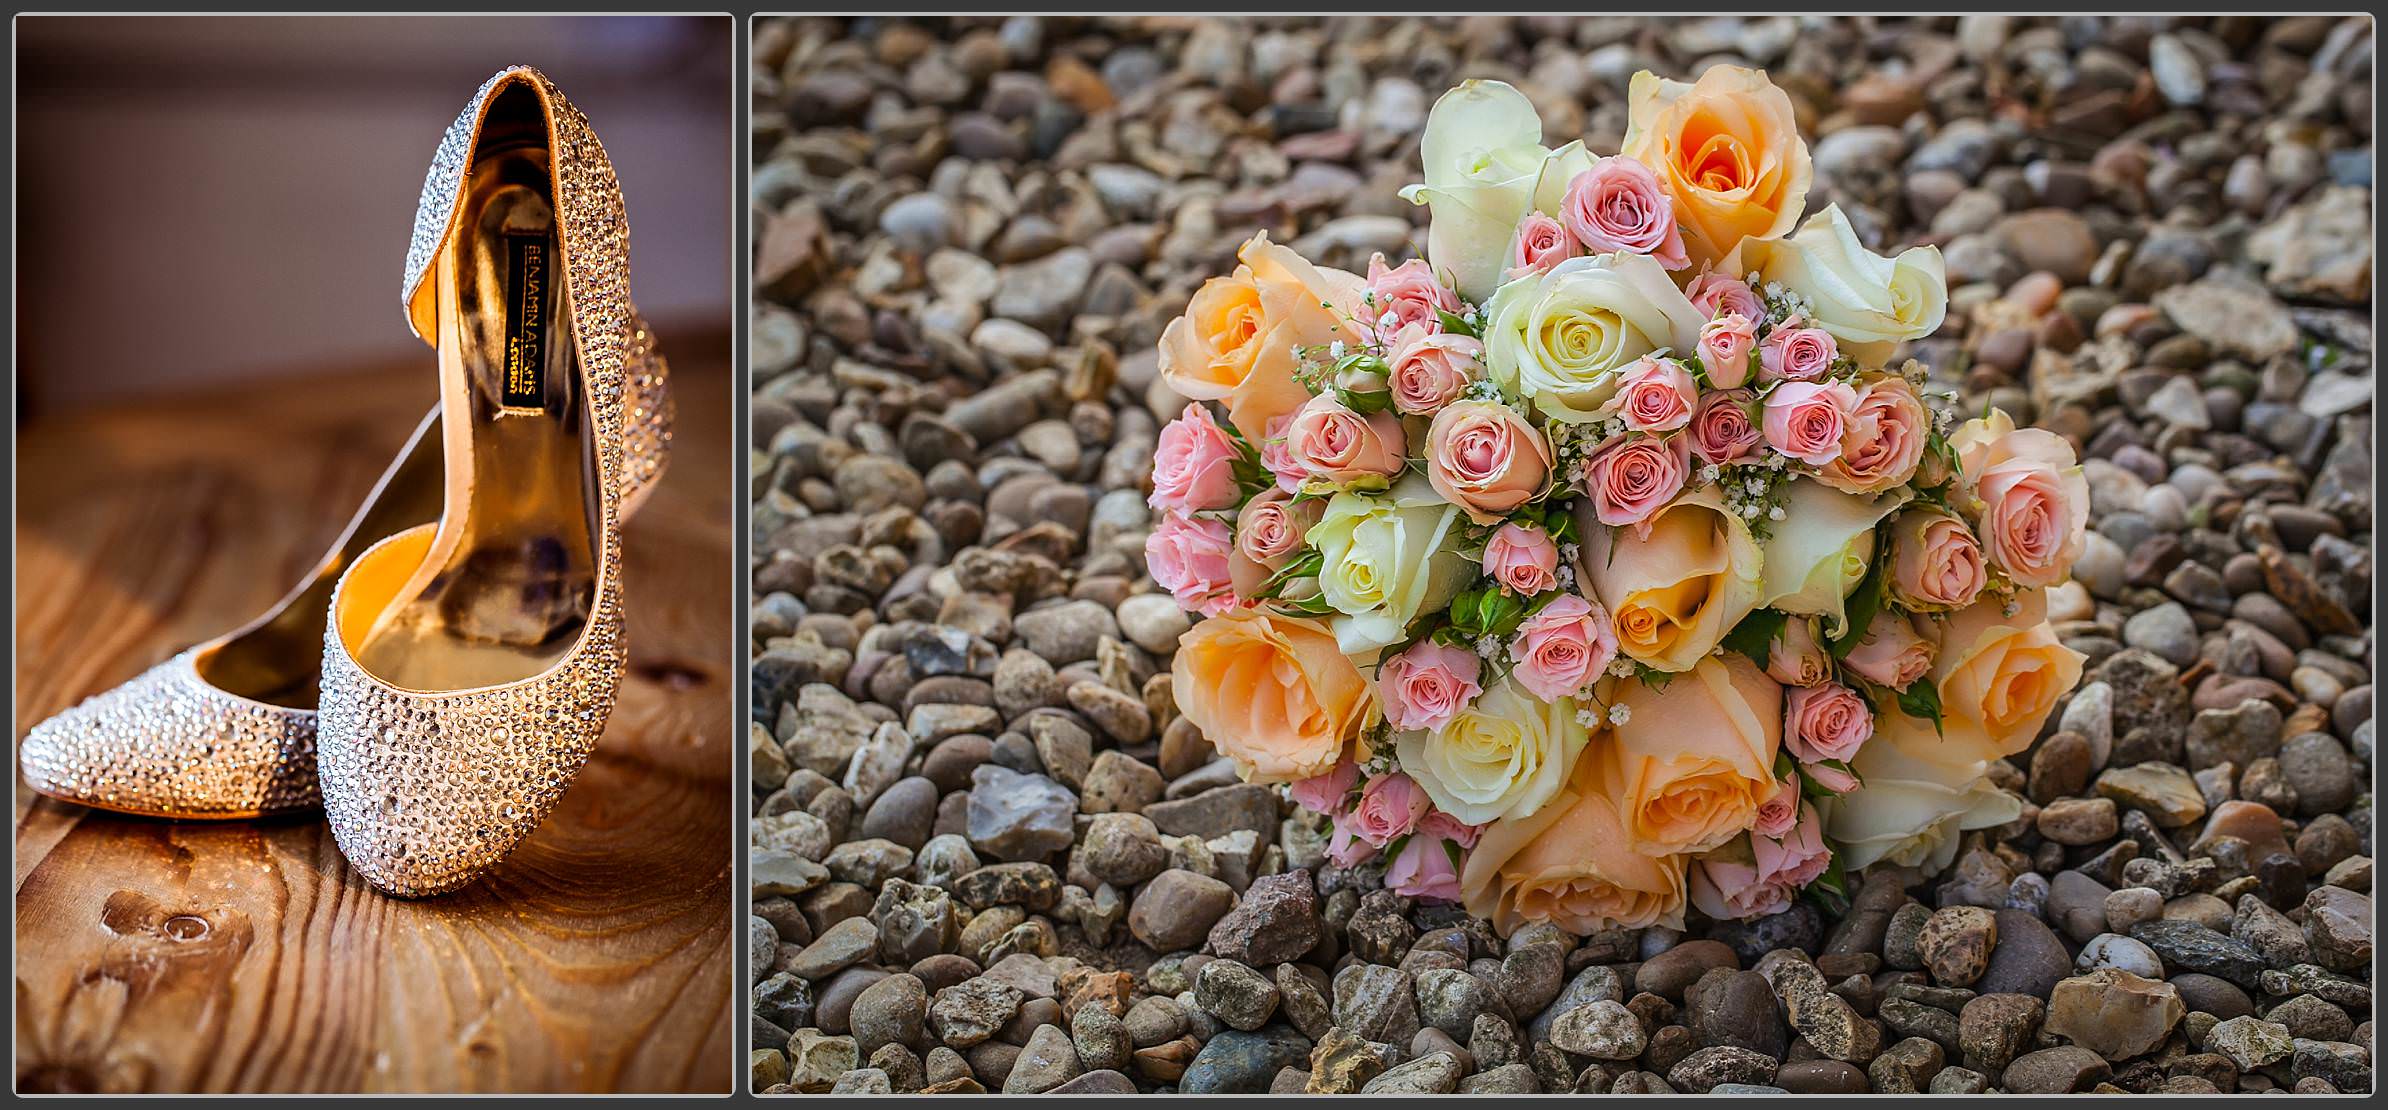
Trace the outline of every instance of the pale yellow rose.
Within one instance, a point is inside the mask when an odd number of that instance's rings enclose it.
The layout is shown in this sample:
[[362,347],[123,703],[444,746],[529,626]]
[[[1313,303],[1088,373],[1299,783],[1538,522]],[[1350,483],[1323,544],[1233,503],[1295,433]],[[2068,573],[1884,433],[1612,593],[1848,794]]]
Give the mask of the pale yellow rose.
[[1532,103],[1514,87],[1499,81],[1471,79],[1445,92],[1432,107],[1420,142],[1425,182],[1402,189],[1401,198],[1430,206],[1427,255],[1438,274],[1447,277],[1466,299],[1480,304],[1499,286],[1519,220],[1535,209],[1538,196],[1563,191],[1566,180],[1593,161],[1579,141],[1553,151],[1542,146],[1542,124]]
[[1323,557],[1318,579],[1321,597],[1340,614],[1333,625],[1344,650],[1357,655],[1403,640],[1418,615],[1442,610],[1474,574],[1474,566],[1459,549],[1466,516],[1460,508],[1440,498],[1426,479],[1412,474],[1381,495],[1347,491],[1335,494],[1306,536]]
[[1229,276],[1210,278],[1195,294],[1185,313],[1166,326],[1159,345],[1159,374],[1172,390],[1189,399],[1223,401],[1236,428],[1254,445],[1263,441],[1271,418],[1292,413],[1311,396],[1294,378],[1300,347],[1361,340],[1352,320],[1363,292],[1363,279],[1345,271],[1314,266],[1287,247],[1269,242],[1265,231],[1251,238],[1239,251],[1240,266]]
[[1759,606],[1822,619],[1826,637],[1837,640],[1846,632],[1845,600],[1866,575],[1875,549],[1875,526],[1908,501],[1913,494],[1903,489],[1871,497],[1841,492],[1811,478],[1797,478],[1784,487],[1784,519],[1773,523],[1764,545],[1764,593]]
[[1991,785],[1985,776],[1987,761],[1944,760],[1942,742],[1930,723],[1891,710],[1878,716],[1876,734],[1850,762],[1861,783],[1854,790],[1818,801],[1827,836],[1838,846],[1842,867],[1850,873],[1879,862],[1937,872],[1947,867],[1954,858],[1962,832],[2005,824],[2021,814],[2021,800]]
[[1736,652],[1708,658],[1657,688],[1636,679],[1619,683],[1614,698],[1627,712],[1598,750],[1615,763],[1619,810],[1629,843],[1646,856],[1711,850],[1750,828],[1760,806],[1777,791],[1779,781],[1773,772],[1784,723],[1783,688],[1752,662]]
[[1759,269],[1766,281],[1780,283],[1809,302],[1808,320],[1837,338],[1842,352],[1863,365],[1883,365],[1899,342],[1926,338],[1940,327],[1948,305],[1945,265],[1937,247],[1917,246],[1889,258],[1872,253],[1860,240],[1837,204],[1809,218],[1794,235],[1779,241],[1752,246],[1741,255],[1739,266]]
[[1651,168],[1672,198],[1693,271],[1724,258],[1746,239],[1773,239],[1790,231],[1803,209],[1812,178],[1812,164],[1788,96],[1770,82],[1763,71],[1718,64],[1690,84],[1664,79],[1642,70],[1633,77],[1629,89],[1629,124],[1622,152]]
[[1728,632],[1761,603],[1763,556],[1745,520],[1725,507],[1714,485],[1684,495],[1648,519],[1648,533],[1602,525],[1591,514],[1591,498],[1578,498],[1575,509],[1581,536],[1577,574],[1610,613],[1622,655],[1662,671],[1686,671],[1710,654]]
[[1221,753],[1232,759],[1246,782],[1289,783],[1329,772],[1376,711],[1371,685],[1339,647],[1330,631],[1317,621],[1252,610],[1235,610],[1196,623],[1181,639],[1173,664],[1172,685],[1176,704]]
[[1940,698],[1943,739],[1932,750],[1956,760],[2001,758],[2028,749],[2057,703],[2081,678],[2086,656],[2062,644],[2047,621],[2043,591],[2019,591],[2011,601],[1988,594],[1974,604],[1949,616],[1940,626],[1938,652],[1929,676]]
[[1706,320],[1655,260],[1643,255],[1614,253],[1567,259],[1546,272],[1521,276],[1501,285],[1486,307],[1487,323],[1483,337],[1489,374],[1508,394],[1531,399],[1543,416],[1570,423],[1594,421],[1621,384],[1619,373],[1662,348],[1686,355],[1694,351]]
[[1533,815],[1559,791],[1588,741],[1587,727],[1576,719],[1577,703],[1568,697],[1546,701],[1521,690],[1512,679],[1493,684],[1440,729],[1403,731],[1395,736],[1396,748],[1401,768],[1425,789],[1437,808],[1470,825],[1513,820]]
[[1602,759],[1580,759],[1562,790],[1533,817],[1499,822],[1485,828],[1459,876],[1463,902],[1470,913],[1489,920],[1503,937],[1527,923],[1547,923],[1581,936],[1611,928],[1682,927],[1685,898],[1684,856],[1646,856],[1628,845],[1609,768]]

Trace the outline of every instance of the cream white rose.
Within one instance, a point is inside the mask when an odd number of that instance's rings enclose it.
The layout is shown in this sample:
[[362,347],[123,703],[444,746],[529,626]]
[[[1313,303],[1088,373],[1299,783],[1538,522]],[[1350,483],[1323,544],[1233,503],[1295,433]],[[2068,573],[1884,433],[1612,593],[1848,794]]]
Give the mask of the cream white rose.
[[1577,703],[1568,697],[1546,702],[1522,690],[1511,680],[1503,680],[1484,692],[1440,729],[1404,731],[1394,737],[1400,767],[1425,789],[1437,808],[1470,825],[1532,816],[1561,789],[1590,738],[1587,728],[1576,720]]
[[1761,607],[1823,618],[1825,636],[1837,639],[1846,631],[1845,600],[1866,575],[1874,553],[1876,526],[1913,496],[1904,489],[1871,497],[1842,493],[1810,478],[1798,478],[1784,488],[1784,519],[1774,523],[1763,546],[1765,592]]
[[1323,555],[1318,580],[1321,597],[1341,615],[1332,621],[1342,650],[1360,655],[1401,640],[1418,614],[1444,608],[1472,574],[1472,565],[1456,546],[1466,519],[1462,510],[1439,497],[1425,478],[1412,475],[1382,494],[1337,493],[1306,537]]
[[1571,423],[1591,422],[1619,387],[1619,372],[1660,349],[1692,355],[1706,320],[1654,259],[1641,255],[1614,253],[1566,260],[1545,273],[1522,276],[1501,286],[1487,307],[1486,362],[1492,376],[1509,394],[1531,398],[1545,416]]
[[1839,340],[1843,351],[1863,364],[1880,365],[1898,342],[1923,338],[1940,328],[1948,299],[1945,266],[1938,248],[1918,245],[1888,259],[1866,248],[1836,204],[1810,217],[1787,239],[1753,244],[1744,264],[1757,266],[1767,281],[1778,282],[1809,301],[1811,321]]
[[1499,81],[1467,80],[1440,96],[1432,109],[1420,143],[1425,182],[1402,189],[1402,198],[1429,206],[1428,259],[1468,300],[1481,304],[1500,283],[1519,221],[1536,207],[1537,193],[1549,190],[1548,181],[1556,177],[1563,191],[1568,166],[1589,167],[1592,158],[1576,141],[1554,152],[1542,146],[1542,124],[1531,102],[1514,87]]
[[1894,711],[1879,716],[1875,735],[1850,763],[1862,784],[1847,793],[1818,802],[1828,837],[1840,845],[1841,863],[1849,873],[1881,861],[1934,873],[1950,865],[1963,832],[2005,824],[2021,814],[2020,799],[1991,785],[1985,776],[1986,761],[1944,762],[1918,756],[1941,742],[1931,724]]
[[1727,508],[1713,484],[1681,496],[1647,520],[1647,532],[1601,525],[1594,517],[1590,497],[1576,500],[1576,518],[1583,540],[1578,553],[1577,574],[1610,613],[1622,654],[1656,669],[1673,672],[1688,671],[1709,655],[1739,622],[1762,603],[1762,553],[1745,520]]

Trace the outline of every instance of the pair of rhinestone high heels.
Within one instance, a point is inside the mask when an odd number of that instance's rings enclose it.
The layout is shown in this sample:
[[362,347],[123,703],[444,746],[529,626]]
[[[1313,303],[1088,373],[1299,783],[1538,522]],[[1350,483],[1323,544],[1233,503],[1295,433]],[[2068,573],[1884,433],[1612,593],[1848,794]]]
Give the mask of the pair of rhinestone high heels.
[[54,798],[121,812],[182,819],[236,819],[322,808],[348,862],[377,889],[408,897],[460,888],[500,860],[553,809],[603,732],[626,664],[619,525],[651,492],[666,460],[672,412],[665,365],[628,295],[624,206],[612,166],[584,118],[542,73],[516,66],[485,82],[441,140],[424,184],[404,271],[403,302],[414,333],[436,348],[441,397],[316,570],[269,612],[34,727],[20,748],[27,785]]

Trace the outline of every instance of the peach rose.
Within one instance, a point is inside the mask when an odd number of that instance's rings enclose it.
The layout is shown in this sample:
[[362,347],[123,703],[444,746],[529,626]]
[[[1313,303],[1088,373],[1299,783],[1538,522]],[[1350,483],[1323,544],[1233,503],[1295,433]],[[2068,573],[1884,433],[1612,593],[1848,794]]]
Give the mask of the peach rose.
[[1546,923],[1582,936],[1612,928],[1681,927],[1685,897],[1684,860],[1678,856],[1653,857],[1636,851],[1627,843],[1616,791],[1604,759],[1579,759],[1562,792],[1533,816],[1487,825],[1460,873],[1461,900],[1472,915],[1490,920],[1498,933],[1507,936],[1526,923]]
[[1405,438],[1399,417],[1383,411],[1365,417],[1346,406],[1336,395],[1329,393],[1310,398],[1298,408],[1286,429],[1287,454],[1309,477],[1341,486],[1390,477],[1404,466]]
[[1238,599],[1234,592],[1231,559],[1232,538],[1225,522],[1206,517],[1191,517],[1172,512],[1163,514],[1148,537],[1145,548],[1148,569],[1155,583],[1170,592],[1181,608],[1213,616],[1235,606]]
[[2059,699],[2072,690],[2081,678],[2085,656],[2061,643],[2047,622],[2044,593],[2036,590],[2016,594],[2010,613],[2003,599],[1987,596],[1944,620],[1930,677],[1939,693],[1946,747],[1984,760],[2021,753],[2032,743]]
[[1487,540],[1481,561],[1485,574],[1510,592],[1528,597],[1556,588],[1559,551],[1549,533],[1541,529],[1515,523],[1501,525]]
[[1847,383],[1786,381],[1766,393],[1762,428],[1767,442],[1782,454],[1820,467],[1839,458],[1841,438],[1857,396]]
[[1650,518],[1646,534],[1592,525],[1589,499],[1579,499],[1575,510],[1584,540],[1578,551],[1577,576],[1610,614],[1621,654],[1665,672],[1687,670],[1714,650],[1726,634],[1760,604],[1764,558],[1745,520],[1725,506],[1714,486],[1687,493]]
[[1230,555],[1230,577],[1238,597],[1254,597],[1265,583],[1303,548],[1308,529],[1319,520],[1325,503],[1315,498],[1298,500],[1281,486],[1272,485],[1247,501],[1239,512],[1234,526],[1234,545]]
[[1507,276],[1514,277],[1531,273],[1545,273],[1560,262],[1583,253],[1580,244],[1564,224],[1550,216],[1539,213],[1529,213],[1519,224]]
[[1646,357],[1625,373],[1618,393],[1612,402],[1630,429],[1648,432],[1674,431],[1690,422],[1698,387],[1693,377],[1674,361]]
[[1979,541],[1961,518],[1944,510],[1926,507],[1910,507],[1892,520],[1888,587],[1893,598],[1911,611],[1951,611],[1972,604],[1987,584],[1985,561]]
[[1830,371],[1838,352],[1833,336],[1820,329],[1796,326],[1795,318],[1773,328],[1760,345],[1760,377],[1763,382],[1793,381],[1813,382],[1824,378]]
[[1386,661],[1378,672],[1379,697],[1387,720],[1396,730],[1431,730],[1441,728],[1480,694],[1481,660],[1474,653],[1425,639]]
[[1507,513],[1539,496],[1548,486],[1552,455],[1546,437],[1513,408],[1495,402],[1460,400],[1437,413],[1429,429],[1425,455],[1427,477],[1436,493],[1465,511],[1476,524],[1493,524]]
[[1918,633],[1916,619],[1886,609],[1877,612],[1863,633],[1859,642],[1847,652],[1843,662],[1853,672],[1868,682],[1903,691],[1931,670],[1936,650],[1933,641]]
[[1907,484],[1916,475],[1925,447],[1931,419],[1911,385],[1898,376],[1882,376],[1864,385],[1858,392],[1842,434],[1839,457],[1824,465],[1817,477],[1826,484],[1847,493],[1872,494]]
[[1294,411],[1309,395],[1294,377],[1301,348],[1364,338],[1351,322],[1362,296],[1362,279],[1348,272],[1316,267],[1286,247],[1271,243],[1264,231],[1239,250],[1241,264],[1231,276],[1210,278],[1195,294],[1185,314],[1169,323],[1159,343],[1159,374],[1172,390],[1194,401],[1223,400],[1231,422],[1251,441],[1264,437],[1271,417]]
[[1180,417],[1164,427],[1158,436],[1149,505],[1154,509],[1191,513],[1223,508],[1234,504],[1240,496],[1234,468],[1241,451],[1217,425],[1206,408],[1199,403],[1189,403]]
[[1482,373],[1483,343],[1469,336],[1426,329],[1413,325],[1396,334],[1387,360],[1389,384],[1394,409],[1407,415],[1432,416],[1456,400]]
[[1782,632],[1769,643],[1768,675],[1786,686],[1797,687],[1815,686],[1828,680],[1832,676],[1833,659],[1818,637],[1818,618],[1794,616],[1787,619]]
[[1748,920],[1780,913],[1790,908],[1796,898],[1797,888],[1763,880],[1752,849],[1757,837],[1736,840],[1695,860],[1688,869],[1688,895],[1691,903],[1714,921]]
[[1620,817],[1632,848],[1648,856],[1714,849],[1750,827],[1760,806],[1776,791],[1779,782],[1772,770],[1780,746],[1784,717],[1783,688],[1738,653],[1705,658],[1660,691],[1639,680],[1620,682],[1614,702],[1626,710],[1603,754],[1615,762]]
[[1181,637],[1172,670],[1173,697],[1180,710],[1235,765],[1245,782],[1290,783],[1329,772],[1342,757],[1345,744],[1368,724],[1375,711],[1368,682],[1322,622],[1252,610],[1238,610],[1198,622]]
[[1753,323],[1766,315],[1764,304],[1745,279],[1709,269],[1703,272],[1686,286],[1686,296],[1701,312],[1714,319],[1729,315],[1738,315]]
[[1508,647],[1516,682],[1538,697],[1549,700],[1571,697],[1600,678],[1616,654],[1616,638],[1605,613],[1579,595],[1562,594],[1522,621]]
[[1759,808],[1751,830],[1754,835],[1780,838],[1791,831],[1800,816],[1801,801],[1798,777],[1795,772],[1780,779],[1774,792]]
[[1785,703],[1784,743],[1800,762],[1848,761],[1873,734],[1874,716],[1871,706],[1854,691],[1836,682],[1788,690]]
[[1712,385],[1720,389],[1737,389],[1750,380],[1750,355],[1755,345],[1755,325],[1751,319],[1736,312],[1727,312],[1710,320],[1700,331],[1698,355]]
[[1351,789],[1358,779],[1359,769],[1356,762],[1346,756],[1327,773],[1293,782],[1287,788],[1289,799],[1311,812],[1332,816],[1342,812]]
[[1363,316],[1381,339],[1415,325],[1441,331],[1440,311],[1458,315],[1463,307],[1456,293],[1437,282],[1425,259],[1411,259],[1395,267],[1387,267],[1382,253],[1372,256],[1365,283]]
[[1665,437],[1637,434],[1615,437],[1603,444],[1584,464],[1584,484],[1597,521],[1612,528],[1633,526],[1638,534],[1647,534],[1649,520],[1677,497],[1689,476],[1689,437]]
[[1755,395],[1744,389],[1725,389],[1704,393],[1695,408],[1687,436],[1691,453],[1706,463],[1720,465],[1756,461],[1764,437],[1749,416],[1756,401]]
[[1560,205],[1559,217],[1576,241],[1595,254],[1617,251],[1650,256],[1668,270],[1682,269],[1688,264],[1682,234],[1677,226],[1672,203],[1649,168],[1629,157],[1603,158],[1570,179]]
[[2089,506],[2088,487],[2071,445],[2058,434],[2037,428],[2017,428],[2005,413],[2000,412],[1968,422],[1949,440],[1959,459],[1962,481],[1981,517],[1981,540],[1988,559],[2018,585],[2034,587],[2052,585],[2064,580],[2085,548]]
[[1803,210],[1812,175],[1811,161],[1788,96],[1769,82],[1763,71],[1720,65],[1710,67],[1692,85],[1659,78],[1646,71],[1635,74],[1629,88],[1629,124],[1622,153],[1651,168],[1674,201],[1690,262],[1706,265],[1724,258],[1745,238],[1772,239],[1789,232]]

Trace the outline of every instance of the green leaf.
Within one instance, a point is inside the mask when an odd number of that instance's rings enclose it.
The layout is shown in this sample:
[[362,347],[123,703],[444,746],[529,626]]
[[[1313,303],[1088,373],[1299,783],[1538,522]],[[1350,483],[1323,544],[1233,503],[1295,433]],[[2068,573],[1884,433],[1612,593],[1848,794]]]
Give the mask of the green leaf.
[[1436,314],[1445,332],[1467,336],[1473,338],[1482,338],[1477,328],[1469,324],[1461,317],[1437,308]]
[[1836,851],[1830,858],[1825,872],[1809,885],[1804,892],[1815,899],[1828,916],[1837,917],[1845,915],[1850,908],[1846,892],[1846,877],[1841,858]]
[[1455,871],[1461,870],[1463,866],[1462,851],[1457,842],[1450,839],[1443,839],[1441,844]]
[[1897,692],[1897,704],[1908,716],[1931,721],[1937,732],[1944,733],[1941,707],[1936,687],[1928,675],[1917,680],[1904,690]]
[[1828,641],[1829,654],[1836,661],[1844,659],[1863,638],[1868,627],[1885,604],[1887,583],[1884,577],[1885,560],[1883,553],[1886,545],[1877,537],[1875,557],[1866,574],[1849,598],[1845,613],[1847,622],[1840,638]]
[[1762,669],[1768,665],[1772,642],[1781,637],[1788,621],[1788,614],[1772,609],[1759,609],[1750,613],[1725,636],[1722,642],[1727,649],[1737,652],[1752,660]]

